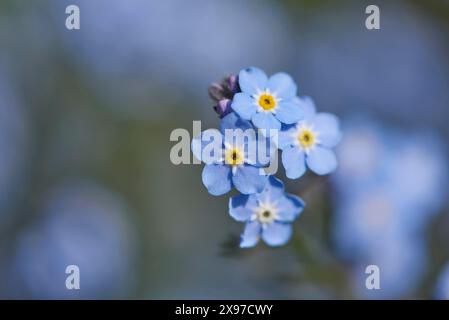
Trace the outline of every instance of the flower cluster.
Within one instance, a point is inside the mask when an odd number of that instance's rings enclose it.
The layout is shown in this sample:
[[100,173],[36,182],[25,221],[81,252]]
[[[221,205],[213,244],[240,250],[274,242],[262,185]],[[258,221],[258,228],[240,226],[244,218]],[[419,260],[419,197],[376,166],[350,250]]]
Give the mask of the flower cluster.
[[209,93],[215,103],[214,109],[221,119],[220,130],[214,129],[205,130],[198,136],[193,138],[192,149],[194,156],[205,163],[202,175],[203,182],[209,193],[216,196],[225,194],[235,187],[240,194],[229,199],[229,213],[232,218],[245,224],[240,244],[241,247],[254,247],[261,237],[265,243],[271,246],[279,246],[288,242],[292,233],[291,223],[299,216],[305,205],[299,197],[286,193],[282,181],[274,177],[268,168],[277,150],[282,150],[282,162],[288,178],[297,179],[304,175],[307,168],[319,175],[327,174],[336,169],[337,161],[332,149],[339,142],[341,134],[338,119],[333,115],[326,113],[316,113],[313,102],[309,97],[297,97],[297,87],[292,78],[286,73],[277,73],[269,77],[260,69],[253,67],[241,70],[238,75],[231,75],[209,87]]

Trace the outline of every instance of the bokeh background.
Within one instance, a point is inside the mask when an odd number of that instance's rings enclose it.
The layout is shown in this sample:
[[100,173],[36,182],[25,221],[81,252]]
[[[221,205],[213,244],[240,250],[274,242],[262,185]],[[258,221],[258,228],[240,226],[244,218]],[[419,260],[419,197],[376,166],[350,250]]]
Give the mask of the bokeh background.
[[[237,299],[352,299],[449,298],[449,217],[447,197],[449,118],[449,1],[375,1],[381,11],[381,29],[369,31],[365,27],[367,1],[166,0],[93,0],[47,1],[1,0],[0,5],[0,297],[9,299],[42,298]],[[285,183],[289,192],[299,194],[308,204],[295,226],[294,236],[287,246],[274,249],[261,244],[250,250],[237,249],[238,237],[244,226],[230,219],[227,212],[228,196],[212,197],[201,183],[201,165],[171,165],[169,132],[176,128],[192,129],[192,120],[202,120],[203,129],[219,126],[207,92],[208,84],[248,66],[258,66],[270,74],[282,70],[290,73],[298,83],[300,95],[311,95],[320,111],[333,112],[341,119],[344,138],[337,149],[340,165],[336,173],[322,178],[312,175]],[[81,30],[70,31],[65,28],[65,7],[71,3],[81,7]],[[81,269],[81,291],[65,289],[65,266],[76,263]],[[376,263],[381,270],[381,290],[365,289],[365,267]]]

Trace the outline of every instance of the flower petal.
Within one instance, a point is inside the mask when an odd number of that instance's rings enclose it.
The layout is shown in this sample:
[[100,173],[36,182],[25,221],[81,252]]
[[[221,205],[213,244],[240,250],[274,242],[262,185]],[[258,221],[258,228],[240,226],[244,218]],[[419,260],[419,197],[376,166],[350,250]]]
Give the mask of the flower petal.
[[289,100],[287,101],[283,101],[279,102],[279,105],[277,106],[275,115],[277,119],[281,122],[285,124],[293,124],[299,121],[304,117],[304,113],[302,109],[300,104],[299,104],[293,100]]
[[262,112],[255,113],[252,117],[252,121],[255,126],[260,129],[265,129],[264,134],[268,134],[270,129],[280,130],[281,126],[281,123],[276,119],[274,115],[270,112],[260,111]]
[[334,115],[329,113],[318,113],[315,118],[314,123],[314,127],[319,133],[319,141],[321,145],[325,146],[330,148],[336,146],[339,142],[341,138],[341,132],[339,126],[339,122],[338,118]]
[[250,95],[254,95],[261,91],[265,90],[268,80],[267,76],[263,71],[255,67],[252,67],[241,70],[239,74],[239,83],[241,91]]
[[283,150],[282,155],[282,162],[284,167],[286,171],[286,176],[291,179],[295,179],[300,178],[304,174],[306,170],[305,161],[305,155],[303,151],[297,147],[288,147]]
[[262,238],[268,245],[273,246],[280,246],[286,244],[290,238],[292,234],[292,228],[291,224],[286,224],[273,222],[273,223],[267,225],[262,231]]
[[248,222],[246,223],[244,231],[241,237],[240,247],[243,248],[247,248],[255,246],[259,240],[260,236],[261,227],[259,223],[256,221],[252,221],[254,222]]
[[297,131],[296,125],[283,125],[281,130],[279,131],[278,142],[278,148],[282,150],[286,148],[294,146],[296,142],[296,135],[295,135]]
[[284,99],[290,99],[296,96],[297,87],[291,76],[283,72],[280,72],[273,75],[269,78],[267,86],[270,90],[271,93],[276,93],[277,97]]
[[236,115],[235,113],[231,113],[222,119],[220,126],[221,126],[221,130],[224,136],[224,143],[226,147],[229,147],[242,149],[247,157],[251,156],[254,163],[256,162],[257,148],[257,133],[249,121],[244,120]]
[[231,171],[230,167],[226,165],[216,164],[209,164],[204,167],[202,174],[202,179],[203,183],[208,190],[209,193],[216,196],[224,194],[231,190],[232,186],[231,179]]
[[295,101],[300,104],[301,107],[303,111],[304,117],[303,115],[303,120],[309,123],[313,121],[315,117],[316,113],[316,108],[314,102],[310,97],[306,96],[299,98],[298,97],[294,98]]
[[239,128],[243,130],[244,130],[252,128],[251,123],[248,121],[244,120],[241,118],[235,113],[231,113],[225,116],[224,116],[220,122],[220,130],[222,134],[225,134],[225,130],[228,129],[234,129]]
[[240,221],[248,221],[251,217],[254,212],[254,208],[257,208],[257,203],[256,198],[252,195],[237,195],[229,199],[229,213],[235,220]]
[[316,146],[308,155],[306,161],[309,168],[318,175],[322,175],[327,174],[335,170],[337,166],[337,160],[335,155],[333,151],[324,147]]
[[232,102],[230,99],[221,99],[223,100],[219,100],[215,106],[213,108],[217,113],[219,116],[219,118],[222,118],[233,111],[231,106]]
[[250,120],[254,114],[255,114],[257,109],[255,105],[254,104],[254,100],[249,94],[242,92],[235,94],[232,102],[231,107],[242,119],[246,120]]
[[264,136],[263,134],[259,133],[257,137],[256,145],[257,149],[257,160],[255,166],[268,166],[274,162],[272,161],[276,161],[277,151],[278,147],[277,146],[277,138],[276,140],[271,136]]
[[197,136],[192,139],[191,147],[193,155],[199,160],[207,164],[218,162],[222,155],[222,151],[223,137],[221,133],[216,129],[209,129],[202,132]]
[[267,181],[268,176],[260,173],[261,169],[250,165],[245,165],[237,167],[235,174],[232,175],[232,181],[238,191],[244,194],[249,194],[258,193],[262,191]]
[[291,222],[297,218],[304,208],[305,205],[302,199],[294,195],[286,194],[286,195],[278,198],[276,204],[278,211],[278,220],[284,222]]
[[274,176],[270,176],[262,192],[258,193],[256,196],[258,201],[261,202],[272,202],[276,200],[278,198],[283,196],[284,194],[284,186],[283,182],[279,179],[275,178]]

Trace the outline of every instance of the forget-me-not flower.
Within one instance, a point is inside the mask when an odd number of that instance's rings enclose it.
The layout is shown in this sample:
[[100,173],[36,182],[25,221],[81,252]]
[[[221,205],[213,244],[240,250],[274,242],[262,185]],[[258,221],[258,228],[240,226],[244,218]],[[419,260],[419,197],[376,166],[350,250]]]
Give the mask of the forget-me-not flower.
[[296,179],[300,177],[306,172],[306,166],[315,173],[321,175],[327,174],[335,170],[337,166],[337,161],[334,152],[330,149],[336,146],[340,140],[341,134],[337,117],[328,113],[316,113],[315,107],[313,101],[309,98],[298,99],[301,104],[302,109],[304,113],[304,118],[295,124],[289,125],[284,125],[279,134],[279,148],[282,149],[282,162],[286,171],[287,178]]
[[[251,148],[256,146],[256,139],[255,132],[249,122],[240,118],[234,113],[230,113],[221,120],[221,130],[211,129],[202,132],[200,136],[194,138],[192,142],[192,151],[195,157],[203,161],[206,165],[203,170],[202,175],[202,180],[211,195],[221,195],[227,193],[234,186],[240,193],[247,194],[261,192],[265,185],[268,177],[262,172],[260,163],[257,160],[256,151]],[[226,132],[240,130],[243,132],[249,129],[253,131],[254,136],[248,136],[244,139],[238,139],[238,133],[230,139]],[[208,153],[206,150],[212,145],[217,152]]]
[[254,247],[261,237],[269,246],[279,246],[287,243],[291,236],[292,232],[292,227],[291,223],[297,218],[304,208],[304,202],[298,197],[284,192],[284,186],[282,182],[271,175],[263,191],[257,194],[245,195],[240,195],[230,198],[229,205],[229,213],[236,221],[246,222],[245,228],[241,238],[240,247]]
[[279,130],[281,127],[281,123],[287,124],[291,124],[295,123],[301,119],[303,114],[301,108],[296,99],[297,86],[289,75],[283,72],[277,73],[268,78],[266,74],[261,70],[254,67],[250,67],[240,71],[238,79],[241,92],[235,94],[231,105],[233,110],[241,117],[246,120],[250,120],[257,128],[266,130],[275,129]]

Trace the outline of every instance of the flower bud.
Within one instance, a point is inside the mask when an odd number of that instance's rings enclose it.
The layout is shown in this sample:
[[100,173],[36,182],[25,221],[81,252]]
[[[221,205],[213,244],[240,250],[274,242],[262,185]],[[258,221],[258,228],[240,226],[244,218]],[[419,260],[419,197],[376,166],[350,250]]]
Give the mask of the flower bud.
[[232,100],[228,99],[223,99],[219,101],[218,102],[216,106],[214,106],[214,110],[218,113],[219,117],[222,118],[226,115],[230,113],[232,110],[231,106]]

